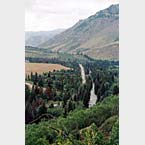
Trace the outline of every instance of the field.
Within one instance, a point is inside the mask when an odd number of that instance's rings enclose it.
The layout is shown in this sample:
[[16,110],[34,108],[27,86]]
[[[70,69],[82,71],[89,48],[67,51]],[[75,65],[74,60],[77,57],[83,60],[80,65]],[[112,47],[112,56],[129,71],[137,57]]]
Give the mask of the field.
[[48,71],[53,72],[55,70],[69,70],[70,68],[64,66],[59,64],[53,64],[39,63],[25,63],[25,72],[26,74],[30,74],[31,72],[35,73],[36,72],[39,74],[45,73],[46,72],[50,72]]

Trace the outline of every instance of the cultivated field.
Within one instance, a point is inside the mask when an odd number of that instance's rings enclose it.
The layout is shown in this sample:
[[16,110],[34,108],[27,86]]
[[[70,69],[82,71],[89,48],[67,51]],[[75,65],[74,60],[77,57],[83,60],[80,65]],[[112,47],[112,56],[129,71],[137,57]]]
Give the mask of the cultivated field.
[[64,66],[59,64],[53,64],[39,63],[25,63],[25,72],[26,74],[30,74],[31,72],[35,73],[36,72],[39,74],[46,73],[44,72],[49,72],[50,71],[51,72],[55,70],[69,70],[70,68]]

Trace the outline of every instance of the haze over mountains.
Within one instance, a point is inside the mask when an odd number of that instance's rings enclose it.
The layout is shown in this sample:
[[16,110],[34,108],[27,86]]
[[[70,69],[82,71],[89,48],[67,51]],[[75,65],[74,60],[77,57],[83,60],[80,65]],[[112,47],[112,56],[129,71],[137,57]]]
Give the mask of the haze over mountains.
[[[37,41],[36,37],[37,38],[39,43],[37,43],[37,47],[48,49],[54,52],[64,52],[76,54],[84,54],[96,59],[105,59],[118,60],[119,58],[119,6],[118,4],[116,5],[112,5],[108,8],[100,11],[86,19],[82,20],[81,20],[72,27],[52,37],[48,36],[45,35],[43,39],[42,37],[43,42],[40,45],[39,37],[37,36],[38,37],[35,36],[35,45]],[[34,40],[33,37],[32,40]]]
[[98,12],[94,15],[84,20],[81,20],[72,27],[68,29],[60,34],[59,34],[38,46],[40,47],[50,49],[53,51],[65,52],[72,53],[81,53],[86,54],[92,57],[100,59],[118,59],[119,49],[119,6],[118,4],[116,5],[112,5],[108,8]]
[[49,31],[35,31],[37,32],[33,31],[26,31],[25,34],[25,45],[28,46],[36,47],[41,44],[47,41],[51,38],[60,33],[64,31],[66,29],[55,29],[57,30]]

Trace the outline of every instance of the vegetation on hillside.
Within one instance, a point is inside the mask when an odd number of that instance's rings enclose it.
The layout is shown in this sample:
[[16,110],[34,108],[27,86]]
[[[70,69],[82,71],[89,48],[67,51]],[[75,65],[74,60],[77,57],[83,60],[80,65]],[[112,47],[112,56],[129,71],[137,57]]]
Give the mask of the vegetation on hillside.
[[[72,60],[67,59],[67,60],[57,58],[56,60],[49,58],[50,59],[44,58],[37,59],[35,58],[29,58],[29,62],[57,63],[73,68],[74,69],[69,70],[65,70],[49,72],[46,72],[40,75],[36,72],[26,76],[26,82],[31,84],[32,88],[28,85],[25,86],[25,101],[26,105],[25,110],[26,132],[26,145],[119,145],[118,124],[118,114],[119,106],[118,102],[119,98],[118,71],[118,62],[114,61],[98,61],[85,57],[90,61],[83,61],[82,59],[78,59],[78,61]],[[97,104],[90,108],[88,106],[90,98],[90,92],[92,88],[92,83],[96,84],[95,85],[95,93],[98,98],[96,103]],[[86,83],[82,85],[81,71],[79,66],[80,62],[82,64],[85,70],[86,78]]]

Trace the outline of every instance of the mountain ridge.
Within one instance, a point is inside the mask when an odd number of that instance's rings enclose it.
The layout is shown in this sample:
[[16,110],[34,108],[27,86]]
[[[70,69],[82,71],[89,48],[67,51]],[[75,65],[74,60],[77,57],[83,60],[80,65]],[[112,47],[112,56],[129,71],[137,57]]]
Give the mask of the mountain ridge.
[[54,29],[56,30],[46,31],[25,31],[25,45],[28,46],[36,47],[42,43],[44,43],[44,42],[49,40],[51,38],[60,33],[64,31],[66,29]]
[[[118,59],[119,57],[119,6],[118,4],[116,5],[112,5],[109,7],[96,13],[96,14],[91,16],[86,19],[80,21],[70,28],[57,35],[45,42],[40,45],[38,47],[50,49],[53,51],[58,52],[66,52],[75,54],[76,53],[81,53],[97,59],[99,58],[104,59]],[[108,45],[109,47],[110,52],[106,53],[108,47],[105,47]],[[100,48],[104,48],[103,50]],[[108,44],[113,44],[111,45]],[[101,53],[101,58],[100,56]]]

